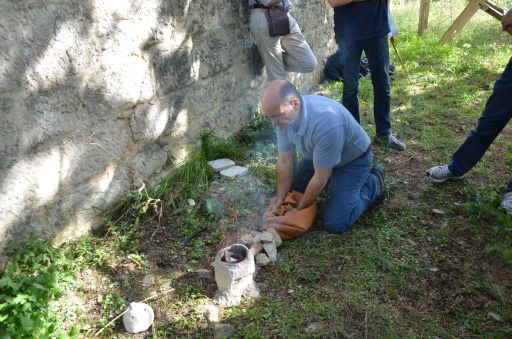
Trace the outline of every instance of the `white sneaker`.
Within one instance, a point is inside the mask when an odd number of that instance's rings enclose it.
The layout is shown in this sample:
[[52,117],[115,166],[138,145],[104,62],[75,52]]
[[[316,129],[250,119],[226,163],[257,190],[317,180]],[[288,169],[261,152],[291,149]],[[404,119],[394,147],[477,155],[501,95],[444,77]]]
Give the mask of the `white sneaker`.
[[456,176],[452,174],[448,167],[448,165],[444,165],[440,166],[435,166],[431,168],[427,171],[427,175],[432,181],[440,183],[451,179],[454,180],[459,180],[463,178],[463,176]]
[[506,210],[508,214],[512,214],[512,192],[509,192],[505,194],[504,198],[499,207],[502,209]]

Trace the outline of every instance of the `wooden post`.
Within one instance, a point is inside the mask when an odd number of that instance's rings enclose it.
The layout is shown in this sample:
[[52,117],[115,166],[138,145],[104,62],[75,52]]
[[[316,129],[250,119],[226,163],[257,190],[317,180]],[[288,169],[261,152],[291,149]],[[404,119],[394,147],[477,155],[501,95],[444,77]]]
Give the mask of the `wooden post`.
[[418,27],[418,35],[422,35],[425,30],[427,29],[428,23],[430,0],[420,0],[420,13]]
[[456,34],[460,32],[460,31],[473,15],[477,12],[480,7],[481,3],[485,2],[485,0],[471,0],[466,7],[459,16],[452,24],[448,29],[443,35],[441,39],[441,43],[445,43],[451,40]]

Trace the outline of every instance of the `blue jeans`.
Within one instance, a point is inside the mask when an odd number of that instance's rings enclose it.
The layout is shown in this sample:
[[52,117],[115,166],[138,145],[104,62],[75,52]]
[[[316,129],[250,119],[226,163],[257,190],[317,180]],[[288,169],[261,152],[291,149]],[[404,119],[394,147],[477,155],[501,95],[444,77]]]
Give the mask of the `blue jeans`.
[[[500,78],[495,82],[494,89],[486,104],[483,112],[478,120],[475,128],[470,131],[465,141],[452,156],[452,160],[448,166],[449,170],[456,176],[462,176],[474,167],[474,166],[483,156],[498,134],[500,133],[510,120],[512,116],[512,58],[511,58]],[[508,184],[508,190],[512,192],[512,179]]]
[[340,53],[344,86],[342,104],[348,109],[357,121],[360,122],[358,96],[359,74],[359,66],[362,53],[364,51],[369,63],[374,95],[374,116],[377,136],[385,136],[391,134],[390,107],[390,91],[389,68],[389,52],[388,35],[365,40],[349,41],[340,38],[337,42]]
[[[324,206],[323,218],[324,226],[329,232],[336,233],[342,233],[348,229],[356,222],[359,217],[373,202],[380,192],[380,182],[376,175],[370,173],[373,156],[370,150],[358,158],[343,166],[333,169],[325,189],[327,196]],[[312,161],[303,159],[297,165],[292,188],[300,192],[304,192],[309,182],[314,174],[314,169]]]

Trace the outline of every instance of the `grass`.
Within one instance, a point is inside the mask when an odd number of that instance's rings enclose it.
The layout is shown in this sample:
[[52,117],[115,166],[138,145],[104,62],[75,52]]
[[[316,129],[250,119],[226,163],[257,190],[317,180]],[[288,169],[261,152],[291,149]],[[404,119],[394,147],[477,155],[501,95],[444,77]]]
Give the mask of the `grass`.
[[[409,83],[396,57],[391,55],[397,73],[392,81],[392,126],[409,147],[401,154],[374,146],[375,159],[386,166],[387,199],[381,207],[367,211],[349,232],[341,235],[327,234],[318,223],[301,238],[285,242],[279,250],[281,259],[273,265],[261,269],[255,279],[261,284],[261,298],[243,301],[241,305],[221,310],[220,319],[236,327],[235,338],[289,337],[512,337],[512,217],[497,209],[512,167],[511,130],[506,128],[481,161],[462,181],[437,184],[428,181],[424,172],[431,166],[447,162],[473,126],[491,92],[493,84],[511,55],[510,38],[501,33],[496,21],[484,13],[478,13],[451,44],[439,45],[439,38],[463,7],[466,1],[432,2],[429,29],[421,38],[416,36],[417,2],[403,1],[393,7],[400,34],[396,42],[413,81]],[[90,337],[132,301],[139,301],[170,288],[175,290],[151,301],[155,314],[155,337],[213,337],[213,332],[200,308],[214,294],[216,289],[210,264],[219,248],[234,241],[239,228],[255,228],[266,201],[275,186],[275,142],[273,128],[260,115],[231,139],[223,140],[210,130],[202,136],[203,147],[195,153],[173,174],[154,187],[142,187],[108,211],[104,229],[56,249],[46,244],[41,254],[24,257],[26,270],[33,272],[52,267],[59,286],[44,284],[60,292],[41,296],[27,316],[36,318],[50,304],[55,312],[40,328],[48,332]],[[227,156],[250,168],[250,176],[228,182],[211,173],[205,161]],[[361,124],[372,137],[375,132],[372,109],[372,89],[370,79],[363,78],[360,85]],[[341,101],[342,82],[325,84],[321,90],[329,96]],[[21,275],[11,268],[0,281],[6,284],[20,277],[28,282],[38,275]],[[124,332],[119,321],[102,334],[106,337],[124,337]],[[7,321],[19,327],[23,318],[10,315]],[[72,290],[64,277],[77,276]],[[490,318],[491,312],[500,316],[501,322]],[[15,298],[17,291],[6,294],[0,296]]]

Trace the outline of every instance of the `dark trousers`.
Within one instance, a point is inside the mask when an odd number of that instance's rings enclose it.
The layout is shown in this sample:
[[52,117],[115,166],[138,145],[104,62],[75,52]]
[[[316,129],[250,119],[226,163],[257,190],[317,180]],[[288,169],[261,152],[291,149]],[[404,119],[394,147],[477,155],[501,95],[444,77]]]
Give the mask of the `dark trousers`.
[[[512,116],[512,58],[511,58],[502,74],[495,84],[494,89],[486,104],[483,112],[478,120],[475,128],[471,130],[464,142],[452,156],[452,160],[448,166],[450,171],[456,176],[460,176],[471,170],[476,163],[481,159],[498,134],[500,133],[510,120]],[[512,179],[508,184],[508,190],[512,192]]]
[[339,55],[344,86],[342,103],[350,112],[358,122],[360,122],[358,94],[359,78],[359,68],[362,52],[364,51],[369,63],[374,96],[374,116],[376,127],[376,134],[379,136],[385,136],[391,134],[390,103],[389,57],[389,49],[388,38],[387,34],[380,37],[369,39],[352,41],[343,39],[337,41],[339,49]]
[[[369,150],[363,155],[347,164],[340,167],[333,168],[331,175],[325,189],[327,196],[324,206],[323,219],[326,230],[333,233],[341,233],[349,229],[357,220],[364,211],[371,205],[381,191],[379,180],[376,175],[370,172],[372,164],[373,156],[372,152]],[[304,192],[315,172],[312,161],[303,159],[297,164],[292,188],[300,192]]]

